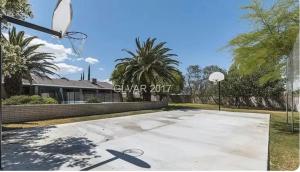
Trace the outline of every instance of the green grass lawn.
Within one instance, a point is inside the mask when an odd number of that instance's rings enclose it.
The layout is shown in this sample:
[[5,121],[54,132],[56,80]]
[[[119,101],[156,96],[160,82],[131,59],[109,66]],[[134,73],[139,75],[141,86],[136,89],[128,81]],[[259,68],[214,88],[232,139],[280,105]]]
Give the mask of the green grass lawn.
[[[254,110],[256,109],[243,109],[223,108],[221,109],[225,111],[240,112],[249,112],[264,113],[271,114],[270,129],[270,141],[269,150],[270,148],[269,166],[270,170],[294,170],[298,168],[299,162],[299,131],[292,133],[288,130],[286,123],[286,113],[282,111]],[[119,113],[87,116],[58,119],[47,120],[41,121],[28,122],[13,124],[8,124],[4,125],[4,130],[24,128],[36,127],[68,123],[100,119],[118,117],[123,116],[143,114],[147,113],[180,109],[196,109],[217,110],[218,106],[214,105],[200,104],[170,104],[167,108],[156,110],[151,110],[135,111]],[[299,113],[295,118],[297,122],[295,125],[299,126]]]

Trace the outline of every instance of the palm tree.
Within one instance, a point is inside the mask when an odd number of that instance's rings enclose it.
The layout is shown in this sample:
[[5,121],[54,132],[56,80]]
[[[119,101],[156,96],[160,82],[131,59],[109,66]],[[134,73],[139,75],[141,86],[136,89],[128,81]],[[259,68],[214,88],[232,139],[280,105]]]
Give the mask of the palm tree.
[[123,50],[131,56],[115,60],[117,61],[116,69],[124,68],[123,74],[121,75],[121,79],[124,85],[139,85],[137,86],[146,85],[146,90],[142,92],[143,98],[146,101],[151,101],[151,85],[164,84],[172,84],[176,83],[176,78],[175,73],[180,74],[179,70],[177,69],[179,62],[174,59],[178,55],[169,53],[172,50],[166,47],[165,48],[166,42],[155,43],[156,39],[149,38],[144,42],[142,44],[138,37],[135,41],[137,49],[135,53],[131,51],[125,49]]
[[38,52],[37,49],[44,45],[42,44],[30,45],[31,41],[37,37],[26,37],[24,31],[18,32],[17,34],[15,26],[8,32],[8,39],[4,38],[3,44],[4,44],[3,69],[4,81],[4,85],[6,92],[7,96],[9,97],[13,95],[18,95],[22,93],[22,79],[26,79],[32,82],[32,74],[37,75],[35,76],[43,77],[49,74],[54,75],[57,68],[51,61],[55,58],[49,53]]
[[[121,92],[125,91],[126,93],[126,101],[130,101],[129,102],[133,101],[133,92],[130,90],[126,90],[126,87],[130,88],[131,86],[130,82],[128,82],[125,80],[124,80],[123,76],[125,72],[126,65],[125,64],[123,65],[118,65],[118,67],[116,67],[112,73],[110,80],[113,82],[113,85],[119,87],[119,86],[123,86],[125,88],[122,88]],[[122,95],[121,98],[123,99]]]

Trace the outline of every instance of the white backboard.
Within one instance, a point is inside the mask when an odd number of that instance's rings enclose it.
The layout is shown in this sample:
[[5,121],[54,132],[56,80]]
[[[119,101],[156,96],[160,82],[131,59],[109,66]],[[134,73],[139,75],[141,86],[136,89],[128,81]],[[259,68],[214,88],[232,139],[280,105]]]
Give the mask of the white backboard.
[[72,20],[72,14],[73,16],[71,0],[58,0],[57,4],[53,13],[52,22],[52,29],[54,30],[62,33],[62,37],[64,36],[66,32],[67,32]]
[[215,82],[219,82],[223,80],[224,80],[225,77],[223,73],[219,72],[215,72],[211,74],[210,73],[209,79],[210,81]]

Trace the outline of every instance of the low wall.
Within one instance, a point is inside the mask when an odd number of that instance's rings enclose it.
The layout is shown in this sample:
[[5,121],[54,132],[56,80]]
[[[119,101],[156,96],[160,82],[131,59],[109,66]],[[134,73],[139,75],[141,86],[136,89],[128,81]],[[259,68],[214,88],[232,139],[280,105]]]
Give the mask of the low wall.
[[[280,97],[267,98],[261,97],[257,97],[251,96],[253,97],[241,97],[237,98],[233,97],[221,97],[221,104],[226,106],[247,107],[259,108],[264,109],[285,110],[286,106],[286,99],[284,96]],[[218,97],[208,96],[198,97],[194,97],[194,98],[189,95],[170,95],[168,100],[172,103],[189,103],[210,104],[217,104],[218,102]],[[299,98],[298,101],[294,96],[294,102],[299,102]],[[291,102],[291,100],[288,101]]]
[[126,102],[110,103],[88,104],[69,104],[47,105],[9,105],[3,106],[3,123],[9,123],[24,122],[51,119],[69,117],[83,116],[94,115],[98,115],[110,113],[116,113],[121,112],[141,110],[152,109],[157,109],[168,106],[166,101],[164,102]]
[[193,102],[192,99],[191,95],[169,95],[169,102],[174,103],[191,103]]

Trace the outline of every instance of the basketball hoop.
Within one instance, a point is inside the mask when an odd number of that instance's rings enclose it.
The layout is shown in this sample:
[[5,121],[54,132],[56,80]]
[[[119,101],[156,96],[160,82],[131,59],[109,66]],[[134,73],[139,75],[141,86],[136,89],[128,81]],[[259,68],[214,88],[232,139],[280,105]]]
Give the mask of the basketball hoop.
[[220,72],[212,72],[214,73],[210,74],[209,78],[209,82],[210,81],[214,83],[217,83],[223,80],[224,80],[224,74]]
[[58,0],[52,17],[52,29],[56,31],[61,33],[61,36],[57,38],[59,39],[66,38],[70,41],[71,47],[73,51],[76,56],[81,57],[81,54],[84,47],[85,42],[88,36],[84,33],[76,31],[68,31],[69,28],[72,20],[73,13],[71,0]]
[[85,42],[88,36],[87,35],[87,34],[80,32],[75,31],[77,32],[70,31],[72,32],[66,32],[64,36],[65,39],[66,37],[69,41],[71,45],[72,49],[76,56],[81,57],[81,54],[85,44]]
[[209,81],[213,82],[215,85],[217,82],[218,86],[219,102],[219,112],[221,109],[221,98],[220,91],[221,93],[221,88],[220,84],[221,86],[221,80],[222,82],[225,78],[224,74],[220,72],[212,72],[214,73],[210,74],[209,79]]

